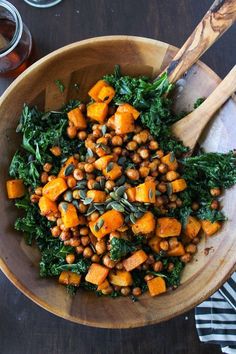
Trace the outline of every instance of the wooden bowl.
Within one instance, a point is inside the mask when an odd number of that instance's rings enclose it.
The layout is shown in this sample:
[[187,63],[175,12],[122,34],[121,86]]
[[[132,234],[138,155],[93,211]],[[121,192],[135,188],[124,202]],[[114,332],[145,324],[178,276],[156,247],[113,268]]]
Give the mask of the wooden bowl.
[[[8,177],[8,166],[13,153],[19,145],[19,138],[14,131],[24,103],[38,106],[47,110],[56,109],[69,99],[76,98],[87,99],[88,88],[105,73],[111,73],[115,64],[120,64],[124,74],[135,75],[145,74],[154,77],[166,66],[176,52],[176,48],[165,43],[145,38],[122,36],[111,36],[91,39],[72,44],[53,52],[33,65],[19,77],[13,83],[2,96],[0,102],[0,149],[2,153],[0,158],[1,174],[1,201],[0,218],[1,222],[0,241],[0,267],[14,285],[36,303],[54,314],[75,322],[92,326],[111,328],[125,328],[142,326],[157,323],[174,317],[192,308],[215,292],[230,275],[235,265],[236,243],[235,213],[236,187],[226,192],[223,200],[224,210],[229,219],[225,224],[221,232],[210,238],[202,240],[197,254],[192,262],[185,269],[182,280],[182,284],[178,289],[154,298],[146,294],[133,304],[129,298],[121,297],[116,299],[97,297],[92,293],[79,290],[75,297],[70,297],[63,286],[59,285],[56,280],[39,278],[38,265],[39,256],[37,250],[25,245],[21,234],[15,231],[13,227],[18,211],[6,198],[5,182]],[[176,104],[176,110],[192,110],[193,102],[199,97],[209,95],[219,82],[219,77],[208,67],[199,61],[187,74],[177,91],[178,100]],[[232,122],[236,115],[236,104],[231,99],[219,113],[207,131],[203,144],[207,151],[227,151],[235,147],[236,127]],[[62,95],[54,83],[57,78],[65,84],[66,90]],[[79,92],[73,88],[75,82],[80,84]]]

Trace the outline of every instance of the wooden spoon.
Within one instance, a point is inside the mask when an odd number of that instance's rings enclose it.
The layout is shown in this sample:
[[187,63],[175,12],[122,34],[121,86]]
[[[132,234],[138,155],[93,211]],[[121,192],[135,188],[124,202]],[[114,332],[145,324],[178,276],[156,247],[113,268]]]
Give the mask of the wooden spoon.
[[216,0],[212,5],[198,25],[168,66],[163,72],[167,72],[169,80],[172,83],[176,82],[201,56],[213,44],[236,20],[236,0]]
[[194,148],[202,132],[207,124],[217,111],[227,100],[236,90],[236,64],[224,79],[210,95],[199,107],[182,119],[172,125],[172,133],[178,138],[183,141],[184,145],[189,146],[191,150]]

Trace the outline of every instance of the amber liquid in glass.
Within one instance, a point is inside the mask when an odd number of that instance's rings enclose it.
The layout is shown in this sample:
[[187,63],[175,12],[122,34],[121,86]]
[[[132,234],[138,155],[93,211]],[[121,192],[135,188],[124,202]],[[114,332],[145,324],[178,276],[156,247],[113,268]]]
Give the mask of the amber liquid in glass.
[[[32,62],[32,50],[29,58],[29,43],[23,39],[23,35],[19,42],[13,50],[4,56],[0,57],[0,77],[16,77],[28,67]],[[12,40],[15,32],[16,26],[14,22],[8,19],[0,19],[0,49],[4,49]]]

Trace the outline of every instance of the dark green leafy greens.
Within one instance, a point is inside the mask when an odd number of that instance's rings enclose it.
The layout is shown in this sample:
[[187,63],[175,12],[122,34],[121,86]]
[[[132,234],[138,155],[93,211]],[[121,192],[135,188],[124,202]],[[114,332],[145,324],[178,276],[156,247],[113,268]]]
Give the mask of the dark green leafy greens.
[[137,249],[137,247],[141,245],[142,239],[137,237],[133,240],[131,241],[124,239],[117,238],[113,237],[111,241],[111,246],[110,255],[111,259],[115,261],[120,259],[124,257]]

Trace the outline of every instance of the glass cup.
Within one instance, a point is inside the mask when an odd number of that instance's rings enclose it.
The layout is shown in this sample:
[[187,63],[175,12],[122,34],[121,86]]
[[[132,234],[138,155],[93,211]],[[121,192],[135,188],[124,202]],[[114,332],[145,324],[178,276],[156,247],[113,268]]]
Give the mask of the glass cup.
[[14,77],[18,76],[21,72],[25,70],[29,64],[29,58],[31,53],[32,47],[32,38],[30,33],[27,27],[23,23],[20,15],[16,8],[12,4],[5,0],[0,0],[0,77]]
[[63,0],[24,0],[26,3],[35,7],[44,8],[50,7],[55,5],[62,1]]

